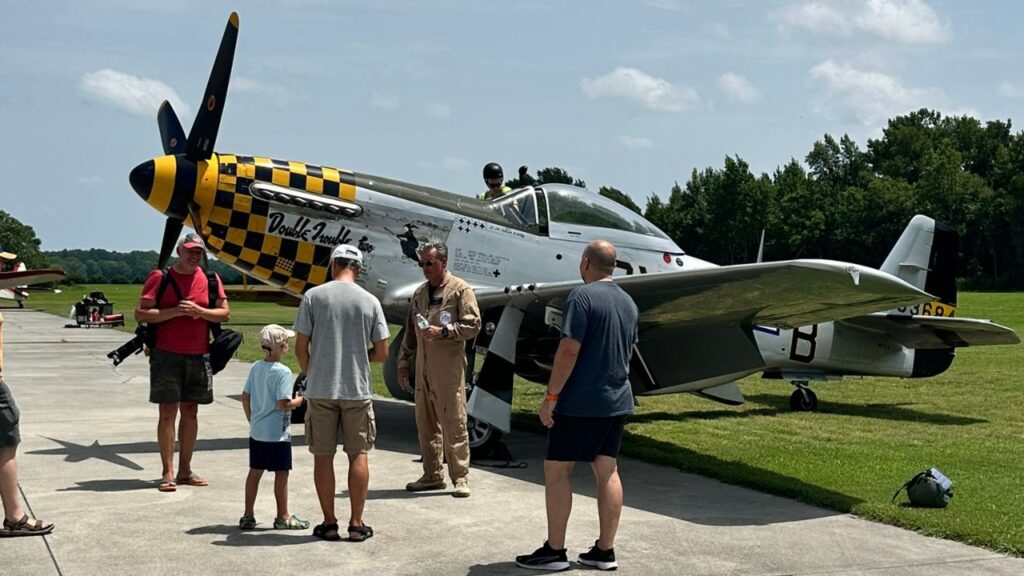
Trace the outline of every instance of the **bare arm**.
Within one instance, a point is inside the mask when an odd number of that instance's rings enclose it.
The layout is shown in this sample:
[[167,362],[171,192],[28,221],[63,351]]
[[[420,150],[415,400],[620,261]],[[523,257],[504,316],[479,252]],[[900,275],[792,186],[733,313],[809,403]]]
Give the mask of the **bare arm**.
[[295,354],[299,364],[301,373],[305,374],[308,373],[309,355],[309,346],[310,342],[309,335],[298,332],[296,335]]
[[369,357],[370,362],[383,363],[389,358],[389,350],[388,339],[385,339],[374,342]]
[[303,396],[301,394],[292,399],[282,399],[277,401],[276,405],[277,409],[282,410],[291,410],[297,408],[302,404],[303,400]]
[[241,400],[244,413],[247,421],[251,421],[251,396],[248,392],[243,392]]
[[[547,395],[541,404],[538,411],[540,419],[543,425],[549,428],[554,425],[554,408],[557,402],[557,398],[571,374],[579,356],[580,342],[566,336],[561,339],[555,356],[551,374],[547,388]],[[555,396],[554,400],[548,399]]]
[[553,395],[558,395],[561,391],[572,372],[577,360],[581,344],[569,336],[561,338],[555,357],[552,370],[547,389],[547,393]]
[[143,322],[153,324],[163,322],[174,318],[183,315],[178,306],[164,309],[157,308],[155,300],[140,298],[134,313],[134,317],[137,322]]

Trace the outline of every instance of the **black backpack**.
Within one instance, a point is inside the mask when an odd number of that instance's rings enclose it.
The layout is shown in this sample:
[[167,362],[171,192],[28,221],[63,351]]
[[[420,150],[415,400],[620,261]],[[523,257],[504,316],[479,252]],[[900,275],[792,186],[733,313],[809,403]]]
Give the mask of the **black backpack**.
[[[236,331],[222,328],[220,323],[207,322],[212,336],[210,344],[210,362],[213,375],[222,370],[244,340],[242,334]],[[180,302],[182,298],[179,286],[171,279],[170,267],[161,271],[162,276],[160,285],[157,292],[156,301],[158,306],[169,284]],[[208,308],[213,308],[218,290],[218,278],[215,272],[209,271],[203,271],[208,280]],[[151,349],[155,348],[156,340],[156,331],[162,323],[156,324],[147,324],[145,330],[145,344]]]

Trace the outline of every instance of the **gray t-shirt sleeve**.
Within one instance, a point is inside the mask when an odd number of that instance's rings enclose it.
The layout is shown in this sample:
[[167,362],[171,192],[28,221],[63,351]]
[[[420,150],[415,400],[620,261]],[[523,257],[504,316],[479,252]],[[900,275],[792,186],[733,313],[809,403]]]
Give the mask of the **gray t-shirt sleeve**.
[[295,331],[309,336],[312,335],[313,323],[311,313],[311,306],[308,293],[302,297],[293,327]]
[[374,322],[371,335],[371,343],[380,341],[389,338],[390,335],[388,327],[380,301],[375,299],[375,309],[373,322]]

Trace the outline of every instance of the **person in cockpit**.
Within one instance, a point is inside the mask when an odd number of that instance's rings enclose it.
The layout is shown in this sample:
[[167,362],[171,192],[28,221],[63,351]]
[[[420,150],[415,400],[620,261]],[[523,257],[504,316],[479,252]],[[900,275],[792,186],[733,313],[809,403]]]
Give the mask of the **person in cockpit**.
[[493,200],[501,197],[511,192],[510,188],[504,184],[502,167],[498,163],[492,162],[484,166],[483,171],[483,177],[487,190],[477,196],[479,200]]

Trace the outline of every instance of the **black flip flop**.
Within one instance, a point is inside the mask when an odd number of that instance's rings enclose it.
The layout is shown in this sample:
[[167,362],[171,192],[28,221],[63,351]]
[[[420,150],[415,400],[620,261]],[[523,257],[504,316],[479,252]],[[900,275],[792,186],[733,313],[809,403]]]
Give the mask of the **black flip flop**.
[[374,533],[372,527],[367,525],[357,526],[351,525],[347,527],[349,533],[359,533],[358,537],[349,536],[347,541],[352,542],[362,542],[372,537]]
[[313,532],[313,536],[328,541],[339,541],[342,539],[339,533],[339,527],[337,523],[326,523],[315,526]]

